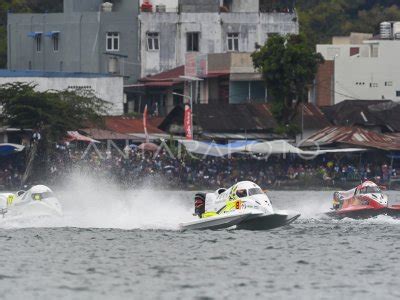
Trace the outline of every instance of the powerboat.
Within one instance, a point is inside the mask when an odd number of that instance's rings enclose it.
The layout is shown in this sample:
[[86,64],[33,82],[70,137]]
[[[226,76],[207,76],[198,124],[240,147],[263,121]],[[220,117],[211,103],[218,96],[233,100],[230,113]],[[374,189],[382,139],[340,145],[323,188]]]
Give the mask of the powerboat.
[[400,217],[400,204],[389,204],[388,196],[382,192],[381,188],[378,185],[371,181],[366,181],[356,187],[348,191],[338,191],[333,194],[333,206],[330,212],[326,213],[328,216],[339,219],[346,218],[362,219],[374,217],[380,215],[388,215],[394,217]]
[[36,185],[25,191],[19,191],[16,193],[4,193],[0,194],[0,218],[19,217],[50,216],[62,216],[62,209],[60,204],[51,189],[43,185]]
[[194,215],[199,219],[189,222],[180,224],[180,230],[211,230],[231,228],[250,230],[267,230],[287,225],[299,218],[300,214],[283,211],[274,210],[272,206],[271,202],[265,192],[255,183],[247,181],[237,183],[228,189],[221,188],[212,193],[197,193],[195,196],[195,211]]

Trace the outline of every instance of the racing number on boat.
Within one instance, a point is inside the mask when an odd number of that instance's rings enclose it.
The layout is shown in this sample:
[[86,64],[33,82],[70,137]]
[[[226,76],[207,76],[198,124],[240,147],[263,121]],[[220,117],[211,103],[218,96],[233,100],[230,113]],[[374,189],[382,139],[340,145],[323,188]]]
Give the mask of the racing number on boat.
[[235,203],[236,207],[236,208],[238,211],[241,207],[241,202],[240,201],[236,201],[236,205]]

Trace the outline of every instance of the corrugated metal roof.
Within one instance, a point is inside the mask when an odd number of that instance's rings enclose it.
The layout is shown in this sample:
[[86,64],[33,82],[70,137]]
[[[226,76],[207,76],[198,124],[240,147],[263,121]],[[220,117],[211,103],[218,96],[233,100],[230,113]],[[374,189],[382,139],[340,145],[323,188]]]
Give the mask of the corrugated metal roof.
[[[105,116],[105,122],[107,129],[116,132],[126,134],[144,133],[143,121],[141,118],[137,119],[129,117],[121,116]],[[160,133],[164,133],[163,131],[153,126],[148,121],[147,127],[148,133],[151,134]]]
[[92,78],[115,77],[119,77],[117,76],[105,73],[95,73],[73,72],[50,72],[46,71],[24,70],[10,70],[0,69],[0,77],[22,77],[20,78],[27,77],[35,77],[58,78]]
[[324,114],[318,107],[311,103],[305,103],[307,104],[302,104],[298,106],[296,114],[293,121],[300,129],[302,125],[302,113],[303,115],[304,129],[322,129],[328,126],[332,125]]
[[96,140],[132,140],[136,138],[127,134],[124,134],[108,130],[101,129],[95,128],[89,128],[87,129],[83,129],[81,130],[89,136]]
[[194,118],[194,123],[202,128],[203,131],[212,132],[220,132],[224,133],[233,132],[263,132],[272,131],[277,125],[276,121],[272,115],[269,105],[265,104],[247,103],[243,104],[218,104],[214,105],[208,104],[201,104],[195,105],[193,110]]
[[340,144],[355,145],[359,147],[372,148],[384,150],[400,150],[400,139],[394,135],[390,134],[382,134],[357,127],[346,127],[330,126],[332,127],[327,127],[319,131],[310,137],[308,139],[302,146],[320,145],[320,146],[336,144],[336,143]]
[[[193,112],[193,116],[194,128],[201,128],[201,131],[209,135],[219,133],[223,134],[236,133],[241,133],[244,135],[252,133],[271,133],[277,126],[276,121],[272,115],[269,105],[265,104],[248,103],[242,104],[200,104],[194,105]],[[158,127],[166,131],[170,130],[172,125],[177,125],[181,126],[183,123],[184,111],[181,106],[176,106]]]
[[400,118],[398,118],[400,111],[400,104],[389,100],[347,100],[330,107],[323,108],[323,111],[329,120],[336,126],[349,126],[356,125],[370,127],[377,127],[386,128],[391,131],[400,131]]

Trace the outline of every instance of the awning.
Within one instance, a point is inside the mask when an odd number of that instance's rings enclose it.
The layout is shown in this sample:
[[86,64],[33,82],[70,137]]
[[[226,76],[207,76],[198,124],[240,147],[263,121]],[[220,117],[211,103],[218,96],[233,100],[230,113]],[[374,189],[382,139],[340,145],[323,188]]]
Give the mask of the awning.
[[44,33],[40,32],[30,32],[26,35],[29,37],[35,38],[42,35]]
[[46,32],[45,35],[47,37],[54,37],[59,35],[60,33],[60,31],[49,31],[51,32]]
[[244,151],[249,152],[263,154],[302,154],[304,153],[304,151],[292,145],[286,141],[284,140],[278,140],[274,141],[262,142],[248,146]]
[[236,141],[231,143],[225,144],[218,144],[214,142],[205,142],[190,140],[179,140],[179,142],[185,146],[186,150],[190,152],[207,156],[222,157],[231,154],[244,151],[244,149],[250,145],[258,142],[254,141]]
[[89,137],[83,135],[76,131],[68,131],[67,134],[67,138],[66,136],[65,140],[70,142],[75,141],[87,142],[92,143],[100,143],[100,142]]
[[263,79],[262,74],[258,73],[234,73],[230,74],[230,80],[233,81],[263,81]]
[[23,145],[8,143],[3,143],[1,144],[0,145],[0,156],[5,156],[19,152],[20,152],[25,148]]
[[186,150],[190,152],[207,156],[223,157],[224,156],[236,153],[247,153],[271,155],[286,154],[291,154],[302,155],[305,157],[316,156],[331,153],[341,153],[360,152],[365,151],[365,149],[353,148],[341,149],[327,150],[305,151],[292,145],[284,140],[279,140],[262,142],[252,141],[237,141],[226,144],[218,144],[214,142],[209,142],[189,140],[179,140],[179,142],[185,146]]
[[226,76],[230,75],[229,74],[229,72],[222,72],[218,73],[211,73],[205,74],[199,77],[206,79],[207,77],[208,79],[211,78],[216,78]]
[[204,132],[200,135],[205,138],[213,140],[215,139],[234,140],[267,140],[271,139],[278,138],[278,135],[273,133],[246,133],[248,134],[242,133],[218,133]]

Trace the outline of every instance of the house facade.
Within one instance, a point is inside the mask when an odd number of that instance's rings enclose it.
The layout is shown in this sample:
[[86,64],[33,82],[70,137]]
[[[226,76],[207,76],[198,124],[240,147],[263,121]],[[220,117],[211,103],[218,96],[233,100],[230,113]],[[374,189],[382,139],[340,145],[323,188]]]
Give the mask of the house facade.
[[344,42],[340,44],[336,43],[325,45],[317,45],[317,52],[321,53],[325,59],[325,64],[321,66],[317,75],[315,86],[314,100],[317,105],[322,106],[334,105],[342,102],[345,100],[359,99],[364,100],[391,100],[400,101],[400,78],[398,71],[400,64],[398,57],[400,50],[400,39],[383,39],[379,36],[372,38],[365,39],[352,43]]
[[64,11],[59,13],[27,14],[8,14],[8,69],[15,70],[36,70],[54,72],[110,73],[123,76],[126,82],[134,82],[139,78],[140,72],[138,41],[138,18],[139,8],[138,1],[114,1],[115,4],[98,0],[64,0]]
[[253,52],[259,45],[263,45],[271,34],[281,34],[298,33],[299,25],[296,12],[291,7],[278,11],[269,7],[264,3],[272,1],[254,0],[243,1],[239,0],[204,0],[200,1],[190,0],[158,0],[153,2],[145,1],[148,5],[142,10],[139,17],[140,27],[140,39],[141,73],[142,77],[162,72],[185,64],[186,53],[193,53],[201,54],[216,53],[239,52]]

